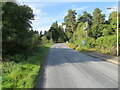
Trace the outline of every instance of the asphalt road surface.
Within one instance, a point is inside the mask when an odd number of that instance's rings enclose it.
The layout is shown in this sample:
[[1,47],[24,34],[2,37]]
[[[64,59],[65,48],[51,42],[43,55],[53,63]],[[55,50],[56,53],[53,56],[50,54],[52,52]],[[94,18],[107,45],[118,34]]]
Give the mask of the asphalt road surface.
[[73,50],[68,47],[68,46],[63,43],[58,43],[60,44],[54,44],[50,49],[49,53],[47,57],[45,66],[43,68],[41,76],[38,78],[38,82],[36,86],[36,88],[118,88],[118,65],[113,64],[109,62],[101,60],[102,59],[95,58],[81,53]]

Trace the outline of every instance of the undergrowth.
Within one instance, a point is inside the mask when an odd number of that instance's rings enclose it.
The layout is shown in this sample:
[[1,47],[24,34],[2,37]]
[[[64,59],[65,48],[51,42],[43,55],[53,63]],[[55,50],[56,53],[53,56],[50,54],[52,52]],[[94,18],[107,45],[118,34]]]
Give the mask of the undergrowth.
[[33,88],[35,85],[37,80],[36,80],[38,76],[40,68],[41,65],[50,46],[52,45],[50,44],[45,44],[47,45],[43,45],[42,47],[37,48],[37,49],[34,53],[34,54],[30,56],[25,60],[20,60],[22,61],[17,63],[14,61],[4,61],[2,64],[2,88]]
[[110,55],[114,55],[114,53],[110,50],[106,49],[102,49],[98,47],[90,48],[86,46],[77,46],[72,43],[66,43],[66,45],[67,45],[71,48],[78,51],[83,52],[97,52]]

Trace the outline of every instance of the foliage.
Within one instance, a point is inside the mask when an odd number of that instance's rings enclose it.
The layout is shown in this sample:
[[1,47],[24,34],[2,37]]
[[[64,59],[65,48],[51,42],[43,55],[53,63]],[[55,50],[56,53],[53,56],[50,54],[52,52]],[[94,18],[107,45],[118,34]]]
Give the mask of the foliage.
[[99,46],[101,48],[110,48],[114,46],[116,46],[116,39],[117,41],[116,37],[118,36],[114,35],[110,35],[110,36],[99,37],[96,41],[97,46]]
[[[23,61],[18,63],[14,62],[16,60],[11,61],[3,62],[3,69],[2,67],[3,76],[2,87],[5,88],[33,88],[35,85],[37,81],[37,78],[39,74],[40,67],[50,46],[51,46],[51,44],[47,44],[42,46],[38,48],[37,48],[33,55],[29,56],[26,60],[20,60]],[[21,59],[24,57],[21,57],[23,56],[19,57]]]
[[75,49],[76,47],[76,45],[72,43],[66,43],[66,46],[67,44],[70,48]]
[[[2,26],[2,32],[0,30],[0,34],[2,33],[2,41],[3,51],[2,49],[4,63],[3,61],[3,80],[2,85],[3,83],[3,88],[32,88],[35,86],[36,82],[36,78],[38,75],[40,67],[47,51],[51,44],[47,44],[53,41],[54,42],[63,42],[67,41],[71,42],[66,44],[75,50],[82,51],[96,51],[108,54],[112,53],[115,54],[116,46],[116,16],[116,12],[112,12],[109,17],[109,18],[106,22],[105,19],[105,14],[102,14],[102,10],[98,8],[95,9],[92,15],[86,12],[86,11],[76,19],[76,11],[72,9],[68,10],[68,14],[64,17],[64,21],[65,22],[61,23],[67,27],[63,30],[63,26],[59,25],[57,21],[53,23],[52,24],[49,30],[44,32],[43,36],[41,31],[39,35],[37,31],[33,31],[31,24],[31,20],[34,20],[34,16],[33,11],[29,6],[25,5],[20,5],[16,3],[12,2],[3,2],[5,3],[0,3],[0,7],[2,7],[2,11],[0,11],[0,14],[2,14],[2,24],[4,25],[1,25],[1,21],[0,23],[0,27]],[[84,28],[86,25],[85,21],[88,21],[88,31],[89,35],[90,36],[86,37],[86,30],[85,32]],[[83,45],[82,43],[83,39],[86,43]]]
[[102,36],[103,25],[104,23],[105,18],[105,14],[101,14],[102,10],[101,10],[97,8],[96,8],[93,13],[92,20],[92,25],[89,32],[89,36],[95,38],[95,39]]
[[52,24],[48,32],[46,31],[44,34],[45,37],[49,40],[51,40],[52,38],[53,42],[65,42],[67,39],[67,37],[65,33],[64,34],[64,30],[62,26],[60,25],[58,25],[57,20],[56,22]]
[[87,11],[84,11],[82,16],[79,15],[77,21],[77,23],[83,22],[84,23],[88,21],[91,21],[92,19],[92,15],[91,14],[86,12]]
[[74,32],[73,36],[70,41],[76,44],[77,45],[81,44],[82,41],[81,40],[86,37],[86,34],[84,29],[83,29],[85,25],[82,21],[81,23],[79,23],[77,27],[75,32]]
[[49,31],[51,36],[54,42],[55,40],[57,43],[59,36],[59,34],[58,27],[59,29],[58,25],[57,20],[56,22],[52,24],[50,30]]
[[[83,13],[83,16],[80,16],[79,14],[78,20],[79,20],[76,30],[73,34],[73,36],[70,40],[70,44],[66,44],[76,50],[81,51],[94,51],[101,52],[105,54],[113,54],[113,56],[116,52],[115,53],[116,47],[116,32],[115,30],[109,22],[106,22],[104,21],[105,17],[104,19],[105,15],[100,13],[103,12],[97,8],[96,8],[93,13],[92,19],[91,23],[92,22],[91,26],[90,24],[89,27],[88,31],[89,35],[90,36],[86,37],[86,31],[83,29],[86,24],[84,23],[87,18],[86,19],[81,17],[85,17]],[[83,46],[82,42],[84,39],[85,43]],[[83,19],[80,19],[81,18]],[[92,37],[94,38],[91,38]]]
[[62,26],[60,24],[59,26],[59,35],[58,42],[66,42],[67,41],[67,37]]
[[113,29],[111,25],[109,25],[105,24],[104,27],[102,36],[103,34],[103,36],[114,35],[116,33],[114,29]]
[[64,21],[63,25],[67,26],[66,27],[65,31],[68,38],[68,41],[72,36],[72,35],[76,28],[76,14],[77,14],[75,10],[70,9],[69,11],[68,9],[68,14],[64,17]]
[[[116,30],[117,28],[117,12],[115,11],[111,13],[108,20],[113,29]],[[119,21],[120,21],[120,12],[119,14],[118,18],[119,16]],[[119,26],[120,26],[120,22],[119,22]]]
[[2,18],[3,25],[2,28],[2,37],[3,51],[2,49],[3,54],[3,58],[7,56],[8,55],[12,55],[30,52],[31,51],[38,47],[38,46],[40,43],[40,37],[37,31],[33,31],[31,25],[31,21],[29,20],[34,20],[34,16],[33,11],[31,8],[26,5],[20,5],[16,3],[12,2],[7,2],[3,4],[2,11],[3,9]]
[[[113,51],[111,51],[107,49],[101,49],[96,47],[94,48],[90,48],[86,46],[76,46],[72,43],[67,43],[68,46],[73,49],[81,52],[97,52],[105,54],[110,54],[114,55],[116,53]],[[74,49],[73,47],[74,45]]]
[[36,82],[36,77],[38,76],[39,72],[40,66],[43,60],[48,49],[51,45],[43,44],[44,42],[41,41],[42,33],[38,34],[38,31],[33,31],[31,24],[31,20],[34,20],[34,16],[33,11],[31,8],[26,5],[22,5],[12,2],[5,2],[2,7],[2,25],[2,48],[3,46],[2,53],[3,65],[2,70],[3,74],[2,83],[3,88],[32,88],[35,86]]
[[[0,65],[0,89],[2,89],[2,64],[1,64]],[[0,60],[0,64],[1,62]]]
[[90,37],[87,37],[84,39],[86,43],[86,46],[89,48],[94,48],[96,46],[95,41],[95,39]]

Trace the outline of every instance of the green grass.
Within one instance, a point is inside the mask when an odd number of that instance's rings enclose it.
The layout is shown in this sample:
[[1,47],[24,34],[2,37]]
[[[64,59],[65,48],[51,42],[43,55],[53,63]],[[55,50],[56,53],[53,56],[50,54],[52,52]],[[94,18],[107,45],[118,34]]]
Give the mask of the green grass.
[[38,48],[33,55],[28,58],[25,60],[21,62],[17,63],[16,63],[12,61],[3,62],[2,73],[3,71],[2,84],[2,88],[33,88],[35,85],[37,80],[36,80],[38,76],[40,68],[40,66],[42,63],[45,57],[48,50],[51,45],[52,44],[47,44],[43,46]]
[[0,90],[2,89],[2,65],[0,65]]
[[76,47],[74,44],[70,43],[66,43],[66,46],[67,44],[70,48],[75,49]]
[[72,43],[66,43],[66,45],[67,45],[71,48],[78,51],[83,52],[89,52],[94,51],[92,52],[97,52],[105,54],[111,54],[112,52],[106,49],[96,48],[90,48],[86,46],[81,46],[83,47],[77,46],[76,46]]

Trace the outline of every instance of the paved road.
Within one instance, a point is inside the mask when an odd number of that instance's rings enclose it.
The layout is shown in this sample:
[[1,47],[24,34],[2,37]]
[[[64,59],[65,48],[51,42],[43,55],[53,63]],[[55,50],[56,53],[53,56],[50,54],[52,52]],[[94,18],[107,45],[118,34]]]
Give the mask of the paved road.
[[100,59],[89,56],[78,52],[71,49],[63,43],[58,43],[60,44],[56,44],[51,47],[46,61],[47,61],[45,66],[44,69],[44,75],[41,81],[41,77],[39,77],[39,80],[36,86],[38,88],[75,88],[118,88],[118,66],[109,62],[104,61]]

